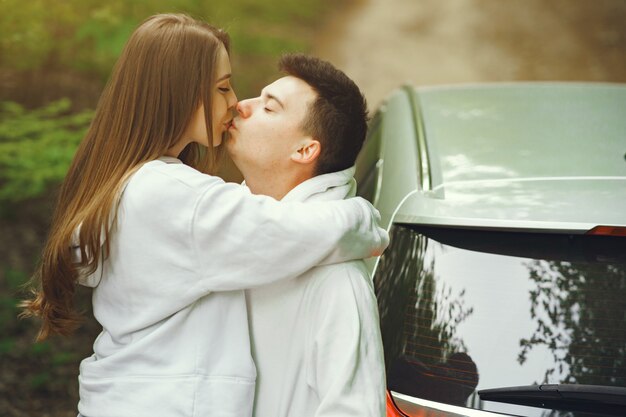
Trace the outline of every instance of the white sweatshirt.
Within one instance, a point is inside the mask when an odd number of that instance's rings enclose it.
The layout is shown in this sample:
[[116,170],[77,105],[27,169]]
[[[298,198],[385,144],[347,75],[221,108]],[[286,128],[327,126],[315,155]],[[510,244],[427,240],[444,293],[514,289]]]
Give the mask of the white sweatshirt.
[[383,249],[389,241],[386,233],[375,225],[376,213],[359,199],[352,199],[340,205],[332,202],[320,204],[282,203],[265,196],[255,196],[239,185],[225,183],[219,178],[202,174],[173,158],[162,158],[144,165],[129,180],[121,197],[117,223],[110,242],[110,256],[93,275],[85,277],[82,283],[93,286],[93,312],[103,329],[94,344],[94,354],[81,362],[79,379],[80,391],[79,413],[86,417],[179,417],[210,417],[247,416],[251,414],[256,372],[250,353],[246,307],[243,289],[298,275],[317,263],[364,257]]
[[[385,415],[385,381],[384,360],[377,305],[371,280],[362,260],[314,268],[295,278],[247,290],[246,295],[251,331],[253,356],[258,372],[253,416],[258,417],[355,417],[381,417]],[[284,201],[317,201],[342,199],[354,192],[353,169],[316,177],[302,183],[285,196]]]

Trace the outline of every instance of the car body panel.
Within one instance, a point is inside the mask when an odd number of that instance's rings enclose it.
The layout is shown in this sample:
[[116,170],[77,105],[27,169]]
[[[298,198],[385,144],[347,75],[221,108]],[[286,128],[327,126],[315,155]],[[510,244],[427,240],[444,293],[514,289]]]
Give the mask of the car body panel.
[[481,227],[511,230],[522,228],[548,231],[552,230],[579,233],[587,231],[598,225],[626,226],[625,206],[626,198],[626,177],[588,177],[584,178],[531,178],[508,180],[493,180],[471,181],[447,184],[436,190],[425,195],[414,192],[398,210],[395,221],[408,223],[468,227]]
[[521,83],[515,84],[416,89],[432,165],[439,165],[441,170],[441,183],[487,179],[586,176],[626,176],[624,156],[626,149],[626,86],[621,87],[608,84],[544,83]]
[[[381,214],[383,224],[388,225],[395,210],[408,193],[418,189],[418,181],[417,138],[413,123],[414,119],[409,100],[409,96],[399,91],[387,102],[385,111],[388,115],[380,127],[382,137],[391,139],[381,142],[380,153],[380,159],[383,163],[379,165],[380,174],[378,188],[380,192],[374,202]],[[402,184],[395,184],[396,178],[402,178]],[[393,161],[405,161],[400,164],[393,163]]]
[[[379,154],[379,174],[375,205],[381,212],[383,225],[388,226],[396,213],[399,221],[439,224],[442,217],[461,226],[474,227],[484,221],[486,227],[497,227],[503,220],[509,224],[501,227],[522,227],[529,222],[534,223],[533,229],[585,231],[607,222],[612,226],[626,226],[626,154],[626,86],[609,84],[547,83],[522,83],[479,86],[408,88],[398,90],[389,96],[382,110],[386,115],[380,124]],[[424,166],[430,178],[424,179]],[[421,213],[418,218],[410,213]]]

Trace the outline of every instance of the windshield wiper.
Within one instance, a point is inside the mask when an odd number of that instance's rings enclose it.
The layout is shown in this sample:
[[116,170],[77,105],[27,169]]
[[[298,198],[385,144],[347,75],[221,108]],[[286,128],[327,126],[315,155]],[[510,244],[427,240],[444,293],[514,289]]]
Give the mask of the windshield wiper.
[[600,412],[622,416],[626,414],[626,388],[621,387],[590,385],[566,384],[546,384],[542,385],[534,385],[491,389],[479,390],[478,394],[482,400],[508,403],[528,406],[578,411]]

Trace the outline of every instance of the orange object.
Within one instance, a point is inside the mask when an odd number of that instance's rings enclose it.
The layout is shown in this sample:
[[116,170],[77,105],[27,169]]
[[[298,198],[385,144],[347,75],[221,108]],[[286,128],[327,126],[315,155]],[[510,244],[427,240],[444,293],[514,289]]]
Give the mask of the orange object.
[[596,226],[590,230],[585,234],[590,235],[594,235],[615,236],[626,236],[626,227],[602,226]]
[[386,416],[389,417],[407,417],[407,415],[400,411],[395,404],[393,400],[389,391],[387,391],[386,402],[386,407],[387,411]]

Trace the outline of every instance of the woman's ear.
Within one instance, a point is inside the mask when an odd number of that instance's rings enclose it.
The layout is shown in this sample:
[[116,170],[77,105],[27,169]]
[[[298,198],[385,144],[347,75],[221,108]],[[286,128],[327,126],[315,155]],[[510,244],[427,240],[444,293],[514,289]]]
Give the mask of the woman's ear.
[[319,156],[321,149],[321,145],[319,141],[312,139],[307,139],[301,143],[296,151],[291,154],[291,160],[298,163],[307,164],[315,162]]

